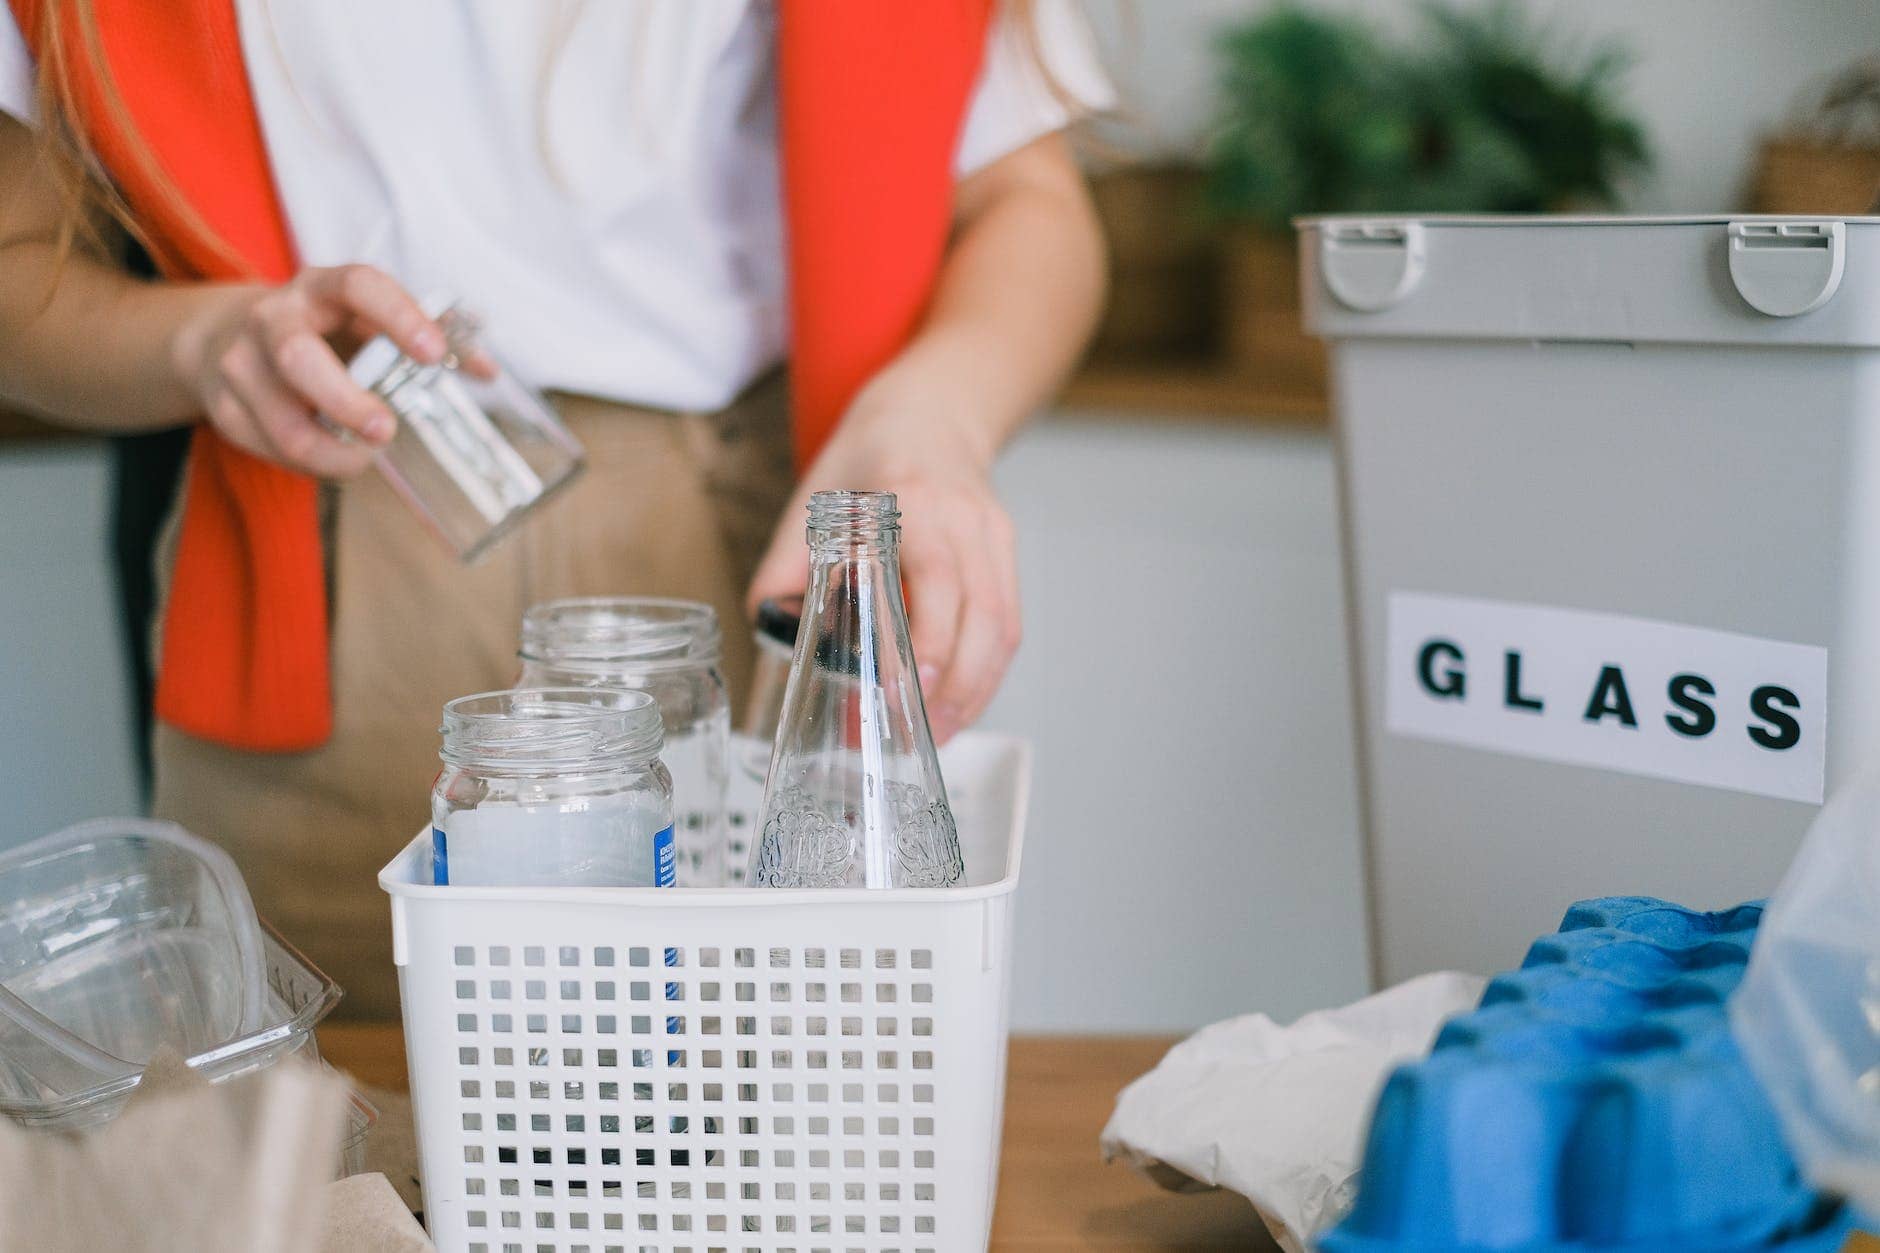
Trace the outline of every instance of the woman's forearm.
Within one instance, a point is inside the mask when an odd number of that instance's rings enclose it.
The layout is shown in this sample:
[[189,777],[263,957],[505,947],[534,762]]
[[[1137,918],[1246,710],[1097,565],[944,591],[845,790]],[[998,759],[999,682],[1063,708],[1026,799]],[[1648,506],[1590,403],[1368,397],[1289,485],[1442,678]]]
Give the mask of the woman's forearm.
[[0,116],[0,400],[21,404],[71,426],[102,431],[151,430],[205,417],[222,438],[243,451],[301,473],[333,479],[362,473],[393,435],[397,422],[385,403],[349,377],[339,352],[381,333],[416,361],[436,364],[447,353],[444,333],[392,277],[365,265],[308,268],[280,285],[140,282],[82,249],[61,253],[59,239],[63,205],[30,132]]
[[46,169],[34,135],[10,119],[0,118],[0,277],[0,400],[28,407],[64,424],[98,430],[138,430],[180,424],[197,415],[200,405],[176,365],[176,333],[204,306],[227,297],[227,289],[203,285],[141,282],[82,249],[61,250],[58,245],[63,204]]
[[225,297],[226,290],[206,285],[140,282],[78,253],[59,261],[50,243],[0,247],[0,385],[0,397],[70,426],[97,431],[136,431],[180,425],[199,416],[201,405],[176,366],[176,329],[189,323],[199,308]]
[[1062,135],[1054,135],[1033,143],[969,177],[960,186],[955,230],[929,312],[914,340],[856,397],[850,417],[864,422],[877,412],[892,423],[887,411],[953,426],[986,464],[1024,420],[1052,395],[1082,353],[1102,303],[1105,265],[1101,236],[1086,190]]

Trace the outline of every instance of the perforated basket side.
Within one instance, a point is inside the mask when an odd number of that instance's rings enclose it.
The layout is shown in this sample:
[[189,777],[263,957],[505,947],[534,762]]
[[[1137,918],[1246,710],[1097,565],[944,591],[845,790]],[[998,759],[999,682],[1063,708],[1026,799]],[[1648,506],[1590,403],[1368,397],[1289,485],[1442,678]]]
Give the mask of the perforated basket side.
[[629,1238],[634,1248],[729,1247],[729,1238],[773,1248],[838,1235],[846,1248],[969,1248],[982,1244],[990,1217],[1000,1109],[1010,896],[946,905],[629,910],[595,905],[546,912],[501,901],[414,910],[404,990],[429,1218],[442,1247],[493,1253],[521,1240],[524,1249],[606,1248]]
[[1008,873],[966,890],[891,893],[607,890],[530,893],[425,887],[415,882],[424,849],[417,840],[381,878],[394,897],[395,933],[429,1225],[441,1249],[481,1253],[758,1248],[937,1250],[983,1248],[992,1211],[1002,1104],[1011,914],[1021,836],[1026,758],[1022,745],[985,740],[950,769],[982,815],[971,823],[981,864],[996,856]]

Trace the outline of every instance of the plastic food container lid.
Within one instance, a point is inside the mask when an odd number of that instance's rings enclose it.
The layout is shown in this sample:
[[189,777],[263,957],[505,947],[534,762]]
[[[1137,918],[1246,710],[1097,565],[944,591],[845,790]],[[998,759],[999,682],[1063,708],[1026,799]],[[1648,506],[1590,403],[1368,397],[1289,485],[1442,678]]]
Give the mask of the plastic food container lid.
[[0,856],[0,1113],[32,1125],[74,1127],[109,1120],[134,1088],[152,1054],[165,1044],[182,1052],[192,1067],[213,1081],[263,1065],[310,1045],[312,1028],[339,998],[339,988],[257,919],[243,880],[226,854],[171,823],[106,818],[75,826]]

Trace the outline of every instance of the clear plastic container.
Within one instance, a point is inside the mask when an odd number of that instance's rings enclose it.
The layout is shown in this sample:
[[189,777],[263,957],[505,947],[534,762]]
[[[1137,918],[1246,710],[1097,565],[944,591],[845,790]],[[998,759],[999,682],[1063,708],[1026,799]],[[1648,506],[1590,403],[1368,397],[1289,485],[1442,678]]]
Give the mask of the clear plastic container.
[[139,1081],[144,1067],[160,1044],[177,1047],[195,1071],[216,1082],[298,1054],[317,1061],[313,1027],[339,999],[338,987],[256,918],[244,884],[228,855],[170,823],[108,818],[70,828],[0,856],[0,1036],[0,1113],[26,1125],[70,1129],[95,1125],[112,1119]]
[[438,885],[490,887],[597,887],[670,886],[674,880],[671,776],[658,757],[664,735],[657,705],[648,693],[607,688],[526,688],[459,698],[444,707],[440,757],[444,765],[432,793],[433,873]]
[[478,321],[460,309],[446,306],[436,317],[449,345],[446,359],[437,365],[421,365],[382,336],[370,340],[351,361],[348,369],[355,381],[382,397],[398,418],[397,432],[376,461],[389,482],[431,528],[466,563],[477,559],[552,495],[573,481],[584,466],[584,449],[541,396],[526,385],[480,341]]
[[647,692],[657,702],[665,734],[660,757],[672,776],[677,887],[716,887],[724,884],[727,864],[741,865],[749,850],[741,840],[727,858],[725,806],[729,743],[729,703],[718,665],[721,650],[718,617],[710,605],[651,596],[561,599],[534,606],[525,615],[522,627],[520,687],[604,687]]

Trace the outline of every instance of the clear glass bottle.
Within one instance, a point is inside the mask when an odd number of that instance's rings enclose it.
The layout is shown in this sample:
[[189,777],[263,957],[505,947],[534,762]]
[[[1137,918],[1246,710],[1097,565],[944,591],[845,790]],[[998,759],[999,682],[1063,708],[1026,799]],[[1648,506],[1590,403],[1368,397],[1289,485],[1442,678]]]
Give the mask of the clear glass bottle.
[[955,886],[964,880],[964,866],[929,727],[909,638],[898,565],[899,515],[893,493],[822,491],[810,499],[808,530],[812,570],[766,787],[759,848],[751,878],[757,886],[792,888],[886,888]]
[[729,746],[729,701],[720,671],[721,637],[715,610],[702,603],[651,597],[566,598],[532,606],[522,623],[520,687],[605,687],[647,692],[656,702],[666,731],[662,759],[672,775],[678,887],[716,887],[725,884],[727,867],[748,860],[749,849],[742,839],[729,846],[724,826]]
[[674,879],[671,778],[659,757],[663,736],[658,706],[647,693],[597,688],[534,688],[481,694],[453,700],[443,708],[441,770],[432,793],[434,882],[456,886],[670,886]]

